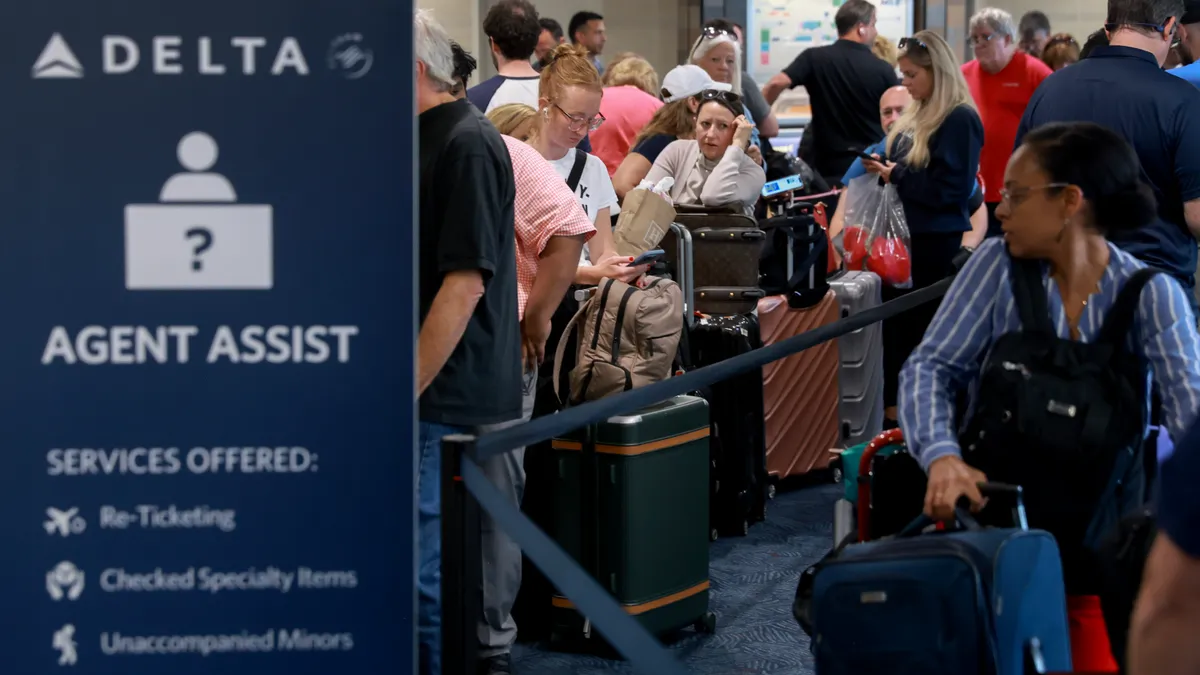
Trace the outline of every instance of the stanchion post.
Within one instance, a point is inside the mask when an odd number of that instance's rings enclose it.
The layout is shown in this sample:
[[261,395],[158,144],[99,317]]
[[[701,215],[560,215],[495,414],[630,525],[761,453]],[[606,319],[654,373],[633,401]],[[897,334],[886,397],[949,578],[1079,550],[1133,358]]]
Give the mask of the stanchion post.
[[462,478],[463,457],[474,457],[476,437],[469,435],[446,435],[442,440],[441,496],[442,500],[441,554],[442,672],[448,674],[474,675],[478,669],[478,624],[482,615],[482,561],[479,504],[469,492]]

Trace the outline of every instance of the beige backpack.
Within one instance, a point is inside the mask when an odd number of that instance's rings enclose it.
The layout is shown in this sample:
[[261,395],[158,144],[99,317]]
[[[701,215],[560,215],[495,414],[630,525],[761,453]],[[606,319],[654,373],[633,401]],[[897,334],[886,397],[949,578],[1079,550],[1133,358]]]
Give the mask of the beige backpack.
[[684,323],[684,307],[681,289],[673,280],[645,276],[646,288],[638,288],[613,279],[604,279],[567,325],[559,342],[555,359],[554,387],[556,395],[562,400],[559,390],[561,363],[573,330],[579,334],[576,364],[569,375],[570,405],[578,404],[663,380],[671,375]]

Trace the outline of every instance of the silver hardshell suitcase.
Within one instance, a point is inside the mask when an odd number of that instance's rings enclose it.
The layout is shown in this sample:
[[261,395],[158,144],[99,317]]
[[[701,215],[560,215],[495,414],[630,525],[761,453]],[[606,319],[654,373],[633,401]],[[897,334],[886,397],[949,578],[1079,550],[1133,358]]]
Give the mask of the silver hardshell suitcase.
[[[847,447],[869,441],[883,430],[883,391],[882,332],[879,322],[838,339],[841,364],[839,375],[841,432],[843,442]],[[879,305],[881,301],[881,281],[879,275],[864,271],[842,271],[827,281],[841,303],[841,314],[844,318]]]

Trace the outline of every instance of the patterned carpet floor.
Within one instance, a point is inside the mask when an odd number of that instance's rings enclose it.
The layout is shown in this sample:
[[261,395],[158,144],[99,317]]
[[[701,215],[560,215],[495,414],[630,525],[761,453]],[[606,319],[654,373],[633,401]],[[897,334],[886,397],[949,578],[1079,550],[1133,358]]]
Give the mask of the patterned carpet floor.
[[[711,591],[710,609],[717,615],[718,627],[715,635],[701,635],[687,631],[670,647],[691,672],[700,675],[740,675],[744,674],[811,675],[813,666],[807,639],[791,615],[791,606],[800,573],[831,549],[833,504],[840,490],[831,484],[780,493],[769,505],[767,520],[752,527],[749,536],[723,538],[711,545],[710,557]],[[517,645],[512,655],[515,675],[593,675],[637,672],[627,663],[594,656],[551,652],[538,645]]]

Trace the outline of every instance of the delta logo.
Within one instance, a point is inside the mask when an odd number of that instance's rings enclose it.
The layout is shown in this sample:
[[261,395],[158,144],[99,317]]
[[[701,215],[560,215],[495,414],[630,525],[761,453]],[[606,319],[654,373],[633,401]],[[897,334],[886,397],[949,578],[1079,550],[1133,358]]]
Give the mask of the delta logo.
[[[221,76],[230,74],[283,76],[287,75],[306,76],[310,74],[309,60],[297,39],[291,36],[273,40],[260,36],[236,36],[224,41],[202,36],[188,42],[181,36],[155,36],[142,43],[129,36],[107,35],[101,38],[99,72],[105,75],[121,75],[147,70],[156,75],[181,75],[192,73],[209,76]],[[56,32],[50,38],[31,68],[33,79],[82,79],[86,72],[84,63],[62,34]],[[374,61],[374,54],[357,32],[334,37],[324,58],[329,70],[347,79],[357,79],[366,75]]]

